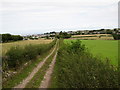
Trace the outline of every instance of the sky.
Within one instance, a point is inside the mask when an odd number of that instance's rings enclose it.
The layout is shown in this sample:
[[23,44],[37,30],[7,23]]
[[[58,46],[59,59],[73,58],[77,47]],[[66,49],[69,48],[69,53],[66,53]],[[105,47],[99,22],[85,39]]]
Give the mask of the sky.
[[19,34],[23,35],[28,34],[39,34],[54,31],[58,32],[59,31],[67,31],[86,30],[90,30],[106,28],[110,28],[110,29],[119,27],[118,26],[118,1],[120,0],[1,0],[0,3],[0,33],[4,33]]

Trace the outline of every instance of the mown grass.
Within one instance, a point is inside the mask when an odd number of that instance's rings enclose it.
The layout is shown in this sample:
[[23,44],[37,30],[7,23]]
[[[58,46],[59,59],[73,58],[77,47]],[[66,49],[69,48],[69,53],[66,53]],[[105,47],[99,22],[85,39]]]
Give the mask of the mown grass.
[[59,49],[57,58],[54,71],[52,76],[52,80],[51,83],[50,88],[118,88],[118,71],[117,67],[113,67],[109,62],[108,60],[104,60],[107,62],[101,62],[103,61],[99,58],[98,57],[94,57],[86,50],[85,45],[82,45],[80,41],[76,41],[69,44],[63,44],[63,46]]
[[[83,45],[84,43],[90,52],[91,53],[96,57],[96,56],[103,59],[104,60],[106,58],[110,59],[111,64],[118,66],[118,41],[116,40],[81,40]],[[72,41],[77,41],[75,40],[66,40],[68,39],[64,40],[66,44],[67,43],[70,43]]]
[[53,54],[50,56],[42,67],[41,69],[40,67],[40,69],[34,76],[31,81],[27,84],[25,88],[39,88],[40,86],[40,84],[43,79],[47,69],[48,69],[51,62],[52,61],[58,47],[58,45],[56,45],[56,48]]
[[[7,81],[5,81],[1,84],[3,84],[3,88],[11,88],[17,85],[30,74],[31,71],[37,66],[39,62],[45,58],[52,50],[53,48],[52,49],[45,52],[41,54],[39,59],[37,60],[33,60],[29,62],[28,61],[28,65],[24,67],[23,65],[23,69],[21,69],[17,70],[17,74],[14,75],[8,78],[7,77]],[[31,51],[31,53],[32,53],[32,52]],[[21,66],[21,68],[22,68],[22,67]],[[19,70],[20,70],[20,71],[19,72]]]

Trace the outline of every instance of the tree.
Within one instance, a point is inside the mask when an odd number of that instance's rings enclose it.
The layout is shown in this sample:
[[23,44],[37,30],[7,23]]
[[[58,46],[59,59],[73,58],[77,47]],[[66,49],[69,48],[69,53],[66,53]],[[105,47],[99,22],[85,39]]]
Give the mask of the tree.
[[112,34],[114,39],[116,40],[120,40],[120,34]]
[[120,40],[120,32],[119,34],[118,30],[114,30],[114,33],[113,31],[112,35],[115,40]]
[[2,34],[2,42],[7,42],[11,40],[12,40],[11,35],[12,34]]
[[19,35],[15,35],[7,34],[1,34],[2,38],[2,42],[6,42],[13,41],[23,40],[23,37]]
[[46,39],[49,39],[49,36],[46,36]]
[[70,38],[71,36],[72,35],[65,32],[60,31],[62,32],[58,33],[60,34],[55,37],[59,39],[60,38]]

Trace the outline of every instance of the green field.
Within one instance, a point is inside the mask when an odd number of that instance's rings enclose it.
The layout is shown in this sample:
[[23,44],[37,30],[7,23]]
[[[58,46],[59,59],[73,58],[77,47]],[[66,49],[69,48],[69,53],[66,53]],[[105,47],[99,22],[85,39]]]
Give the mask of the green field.
[[[114,42],[110,41],[96,41],[98,40],[91,41],[87,41],[83,40],[81,44],[80,40],[73,40],[72,44],[70,41],[71,40],[65,40],[63,44],[61,40],[61,44],[62,43],[58,51],[58,55],[56,59],[56,62],[52,77],[52,81],[50,87],[51,88],[117,88],[118,86],[118,71],[117,66],[111,65],[113,64],[112,59],[110,63],[109,63],[107,59],[104,59],[100,58],[106,55],[104,55],[100,57],[96,57],[96,55],[91,55],[82,43],[86,44],[87,47],[92,46],[95,44],[96,46],[96,49],[100,47],[100,50],[102,50],[102,48],[106,48],[106,43],[107,45],[111,44],[112,46],[107,48],[107,49],[103,52],[108,52],[110,51],[105,51],[110,49],[108,48],[113,48],[114,46]],[[92,53],[92,49],[93,48],[95,47],[95,46],[94,47],[90,48]],[[97,50],[93,52],[94,53],[96,52],[97,54]],[[114,64],[117,65],[117,63]]]
[[[116,65],[117,67],[118,63],[118,41],[112,40],[81,40],[83,45],[84,43],[88,49],[93,55],[98,57],[101,58],[106,58],[110,59],[111,64]],[[66,39],[65,41],[64,39],[65,43],[70,43],[68,42],[73,41],[75,40],[70,40]]]

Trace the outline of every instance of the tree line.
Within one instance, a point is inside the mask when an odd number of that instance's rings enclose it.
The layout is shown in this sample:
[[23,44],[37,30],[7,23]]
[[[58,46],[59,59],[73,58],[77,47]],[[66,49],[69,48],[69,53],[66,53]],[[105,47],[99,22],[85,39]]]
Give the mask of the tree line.
[[15,35],[7,34],[0,34],[1,39],[0,42],[4,42],[2,43],[6,42],[15,41],[23,40],[23,37],[19,35]]
[[114,33],[112,33],[114,39],[116,40],[120,40],[120,32],[119,31],[120,29],[116,30],[117,29],[114,29]]
[[71,36],[71,34],[66,33],[68,32],[62,32],[62,31],[58,34],[60,35],[56,35],[56,38],[59,38],[57,39],[62,38],[70,38]]

